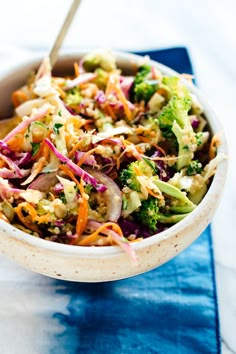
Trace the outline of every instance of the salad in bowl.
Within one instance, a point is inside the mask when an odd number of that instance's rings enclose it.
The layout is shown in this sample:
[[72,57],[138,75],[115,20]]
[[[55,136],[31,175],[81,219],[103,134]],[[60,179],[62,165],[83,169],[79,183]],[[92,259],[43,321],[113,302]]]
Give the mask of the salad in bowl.
[[37,71],[31,72],[25,84],[12,92],[16,126],[2,133],[0,144],[0,219],[28,237],[46,240],[65,246],[99,248],[118,246],[137,264],[136,245],[145,240],[166,232],[192,214],[207,192],[218,165],[226,156],[218,150],[220,143],[219,134],[212,134],[203,106],[198,97],[189,87],[192,78],[186,75],[168,75],[147,58],[140,58],[133,71],[127,73],[116,64],[116,56],[112,52],[94,51],[74,61],[73,72],[61,75],[52,73],[49,60],[45,59]]

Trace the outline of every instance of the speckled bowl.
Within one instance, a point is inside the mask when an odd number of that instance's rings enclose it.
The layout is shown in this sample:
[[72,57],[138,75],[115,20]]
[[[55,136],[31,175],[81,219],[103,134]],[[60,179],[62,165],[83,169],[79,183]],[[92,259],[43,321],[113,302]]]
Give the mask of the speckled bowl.
[[[59,244],[33,237],[0,220],[0,252],[25,267],[33,271],[55,278],[74,281],[91,282],[98,282],[115,280],[125,278],[145,272],[161,265],[174,257],[192,243],[202,232],[211,221],[221,196],[226,176],[227,160],[220,163],[207,193],[197,208],[185,219],[167,230],[132,245],[138,257],[138,264],[133,264],[129,258],[118,246],[102,247],[90,247],[74,246]],[[0,79],[0,118],[6,117],[10,110],[10,97],[13,90],[21,86],[25,81],[29,72],[39,65],[40,59],[35,59],[13,68]],[[203,106],[212,134],[221,132],[222,143],[219,150],[226,153],[226,144],[222,129],[214,113],[204,97],[197,88],[191,85],[190,90],[197,95]],[[125,72],[132,72],[142,58],[133,54],[116,53],[118,64]],[[61,56],[55,68],[56,72],[67,73],[73,68],[73,64],[84,52]],[[156,62],[151,62],[165,74],[173,76],[176,72]]]

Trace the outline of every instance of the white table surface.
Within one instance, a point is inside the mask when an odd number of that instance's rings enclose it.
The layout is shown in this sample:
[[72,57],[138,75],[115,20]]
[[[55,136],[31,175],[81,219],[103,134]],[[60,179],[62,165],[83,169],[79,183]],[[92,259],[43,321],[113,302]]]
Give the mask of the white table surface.
[[[228,139],[230,162],[229,173],[224,195],[213,221],[214,245],[222,343],[222,354],[236,353],[236,236],[234,230],[236,214],[236,189],[234,184],[236,165],[233,154],[236,149],[235,129],[236,125],[236,115],[235,111],[236,93],[235,87],[236,77],[235,61],[236,55],[236,0],[230,0],[181,0],[177,1],[173,0],[166,1],[156,0],[121,0],[117,1],[99,0],[84,0],[69,33],[65,42],[65,47],[82,48],[105,47],[118,49],[135,50],[154,49],[178,45],[186,45],[189,49],[199,84],[208,97],[211,103],[222,122]],[[52,42],[63,19],[64,14],[70,3],[68,0],[43,0],[37,1],[23,0],[19,1],[9,0],[6,2],[0,1],[0,71],[10,66],[12,61],[20,60],[31,55],[32,51],[41,48],[46,52]],[[18,302],[23,300],[28,290],[28,281],[44,282],[45,288],[45,297],[49,296],[50,290],[47,286],[48,282],[47,278],[37,277],[32,273],[19,267],[12,262],[0,257],[0,263],[1,269],[8,268],[8,275],[0,271],[0,281],[19,281],[21,285],[18,296]],[[0,313],[8,312],[8,319],[4,319],[1,329],[5,327],[6,339],[8,334],[8,324],[15,305],[9,304],[7,293],[1,293]],[[4,353],[20,353],[13,344],[8,342],[4,343],[4,338],[2,345],[5,349]],[[33,319],[29,319],[29,326],[23,329],[20,325],[16,328],[30,339],[30,333]],[[38,302],[39,310],[43,306],[36,292],[31,295]],[[56,309],[63,303],[51,305]],[[66,301],[62,296],[61,302]],[[22,280],[26,282],[22,287]],[[54,323],[50,323],[51,329]]]

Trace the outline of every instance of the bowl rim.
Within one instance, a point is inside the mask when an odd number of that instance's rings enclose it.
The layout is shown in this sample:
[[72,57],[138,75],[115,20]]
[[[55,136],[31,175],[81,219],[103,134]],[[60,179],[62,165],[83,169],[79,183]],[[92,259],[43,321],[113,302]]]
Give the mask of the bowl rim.
[[[119,246],[111,246],[89,247],[74,245],[61,244],[33,236],[1,220],[0,221],[0,232],[8,234],[7,236],[26,243],[30,246],[40,249],[48,250],[69,255],[73,255],[83,257],[95,258],[108,257],[120,254],[124,252]],[[199,204],[185,219],[165,230],[159,233],[153,235],[138,242],[132,243],[132,248],[137,251],[142,249],[169,239],[178,234],[182,231],[190,227],[194,220],[201,212],[207,208],[215,195],[220,195],[222,191],[227,172],[227,158],[218,165],[216,171],[208,191]],[[214,133],[220,133],[221,143],[219,151],[227,155],[227,144],[223,128],[216,115],[209,104],[205,94],[201,91],[193,84],[185,81],[186,86],[197,96],[203,107],[206,117],[209,122],[210,127]],[[15,65],[1,73],[0,82],[13,73],[29,66],[38,65],[43,58],[38,56],[32,56],[22,62]],[[133,62],[136,66],[143,62],[145,57],[127,52],[117,51],[112,51],[115,55],[118,61],[125,63],[126,61]],[[89,50],[81,50],[77,51],[64,51],[59,57],[59,61],[67,60],[80,57],[89,52]],[[150,63],[168,76],[179,76],[180,74],[172,69],[156,61],[149,60]]]

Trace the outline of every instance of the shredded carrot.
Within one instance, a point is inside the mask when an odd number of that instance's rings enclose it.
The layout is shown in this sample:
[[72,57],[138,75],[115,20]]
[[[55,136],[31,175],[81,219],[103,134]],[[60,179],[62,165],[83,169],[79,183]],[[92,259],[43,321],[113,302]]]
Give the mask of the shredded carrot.
[[63,91],[59,85],[57,85],[57,89],[60,95],[60,96],[62,99],[66,97],[66,95],[64,91]]
[[114,120],[115,118],[115,114],[112,109],[111,106],[110,107],[108,103],[106,106],[106,110],[109,116]]
[[139,238],[129,241],[130,243],[134,243],[142,241],[143,239],[144,238],[140,237]]
[[115,74],[110,74],[106,90],[106,95],[107,95],[113,91],[117,94],[117,97],[121,102],[123,104],[125,113],[129,121],[132,117],[132,114],[129,107],[128,102],[120,86],[119,79],[119,77]]
[[[40,231],[37,226],[32,222],[34,222],[36,217],[37,217],[37,213],[35,209],[30,203],[26,202],[22,202],[16,207],[15,208],[17,215],[21,222],[29,229],[38,233],[40,233]],[[24,210],[28,215],[29,216],[24,216],[23,211]]]
[[136,166],[134,166],[134,170],[136,175],[138,176],[142,176],[141,175],[140,169]]
[[79,66],[77,62],[75,62],[74,65],[75,77],[78,77],[80,73]]
[[43,144],[41,154],[40,156],[45,158],[45,160],[48,160],[50,151],[49,147],[44,141]]
[[6,165],[5,161],[1,160],[0,161],[0,168],[2,168]]
[[33,165],[31,174],[29,176],[21,185],[26,185],[32,182],[40,172],[41,172],[47,161],[44,157],[40,157],[40,159]]
[[168,95],[168,91],[164,88],[159,88],[157,91],[157,93],[161,95],[162,96],[167,97]]
[[24,102],[28,99],[25,93],[21,90],[17,90],[13,92],[12,97],[12,102],[15,108],[16,107],[20,105],[20,104]]
[[89,155],[93,154],[96,150],[96,148],[94,148],[86,152],[85,153],[77,164],[79,166],[81,166]]
[[41,216],[37,216],[35,219],[38,223],[39,224],[43,223],[47,223],[51,221],[51,214],[49,213],[46,214]]
[[90,244],[94,242],[99,238],[99,234],[103,231],[109,228],[112,228],[113,230],[114,231],[122,237],[123,237],[123,234],[121,228],[116,224],[112,222],[106,222],[97,229],[96,231],[89,235],[78,243],[79,245],[84,246],[90,245]]
[[20,134],[18,134],[10,139],[7,143],[10,149],[16,152],[18,152],[22,150],[22,146],[24,142],[24,135],[19,133]]
[[156,149],[160,151],[165,157],[166,153],[164,150],[164,149],[157,145],[153,145]]
[[88,219],[88,203],[87,196],[84,190],[83,184],[77,180],[72,172],[67,166],[61,164],[60,169],[62,170],[77,184],[81,195],[81,199],[79,207],[77,220],[76,225],[76,229],[77,239],[73,240],[72,243],[73,244],[77,243],[79,238],[84,231],[86,227]]
[[88,119],[84,120],[84,121],[80,126],[80,128],[90,124],[95,122],[94,121],[93,119]]
[[211,160],[216,156],[217,150],[221,143],[220,138],[218,134],[217,134],[212,137],[209,149],[209,159]]
[[76,151],[80,146],[81,145],[81,141],[78,141],[74,146],[70,152],[68,153],[70,154],[68,154],[70,158],[73,157],[73,156]]
[[106,96],[111,93],[114,89],[115,83],[114,79],[114,75],[110,74],[109,77],[106,88],[105,94]]
[[127,101],[123,92],[120,87],[120,86],[121,85],[117,86],[116,90],[118,98],[123,104],[124,106],[124,110],[127,117],[129,121],[132,119],[132,114]]
[[155,193],[155,192],[150,189],[151,188],[146,187],[149,194],[154,197],[158,199],[163,199],[163,198],[162,194]]
[[41,145],[42,145],[39,151],[39,154],[36,155],[38,159],[39,157],[41,158],[37,161],[40,161],[40,163],[35,171],[38,175],[39,174],[45,165],[48,160],[50,152],[50,150],[48,146],[44,141]]
[[40,145],[39,151],[32,157],[32,160],[35,160],[41,158],[39,157],[44,157],[45,159],[45,161],[47,161],[49,157],[50,150],[48,146],[45,142],[42,142]]

